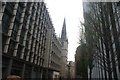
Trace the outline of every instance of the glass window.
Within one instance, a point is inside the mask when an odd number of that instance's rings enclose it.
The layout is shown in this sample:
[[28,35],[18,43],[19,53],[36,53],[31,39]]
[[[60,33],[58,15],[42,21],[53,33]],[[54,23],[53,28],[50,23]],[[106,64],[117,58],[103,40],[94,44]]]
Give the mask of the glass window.
[[10,22],[12,17],[5,9],[4,15],[3,13],[2,24],[2,31],[5,33],[7,33],[9,28]]
[[33,16],[35,12],[35,8],[33,4],[32,12],[32,16]]
[[[2,49],[4,49],[4,48],[7,38],[6,36],[2,34]],[[2,50],[2,51],[3,51],[4,50]]]
[[35,8],[35,3],[32,8],[32,13],[33,15],[36,9]]
[[23,9],[20,5],[20,3],[19,3],[16,16],[16,19],[19,21],[22,14]]
[[7,2],[6,7],[5,7],[7,11],[8,9],[9,13],[13,14],[11,13],[13,12],[15,3],[13,2]]
[[34,54],[33,63],[35,63],[36,54]]
[[31,48],[30,50],[32,50],[33,46],[33,43],[35,39],[32,35],[32,39]]
[[39,31],[39,27],[37,27],[37,34],[36,38],[38,38]]
[[19,6],[24,7],[24,2],[19,2]]
[[117,1],[117,6],[120,6],[120,0],[118,3]]
[[26,48],[24,54],[24,59],[26,60],[27,55],[28,51]]
[[26,42],[26,46],[28,49],[29,44],[30,36],[31,35],[28,31]]
[[30,20],[28,30],[29,28],[29,32],[31,30],[33,21],[31,16]]
[[20,45],[18,46],[17,57],[20,58],[22,50],[22,46]]
[[39,61],[39,56],[37,56],[37,65]]
[[38,17],[38,13],[37,11],[35,18],[36,23],[37,21],[37,20],[39,16]]
[[20,43],[23,44],[24,37],[26,29],[22,27],[20,38]]
[[31,60],[32,56],[32,52],[30,52],[29,57],[29,62]]
[[10,40],[10,42],[8,50],[8,54],[13,55],[14,48],[15,46],[15,42],[12,40]]
[[25,12],[24,21],[23,22],[23,26],[26,27],[29,15],[28,16],[27,12]]
[[31,5],[31,2],[27,2],[27,6],[26,11],[28,12]]
[[19,28],[19,24],[16,20],[14,23],[12,34],[12,38],[15,40],[17,36],[17,33]]

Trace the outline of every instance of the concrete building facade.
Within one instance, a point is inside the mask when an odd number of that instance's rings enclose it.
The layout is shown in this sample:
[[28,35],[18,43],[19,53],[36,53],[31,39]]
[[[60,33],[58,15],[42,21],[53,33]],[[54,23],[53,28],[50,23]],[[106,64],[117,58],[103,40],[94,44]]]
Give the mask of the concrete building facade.
[[[0,20],[2,23],[2,69],[2,76],[3,78],[9,75],[17,75],[23,78],[36,79],[34,80],[38,79],[38,80],[46,78],[52,78],[56,76],[57,78],[61,76],[62,74],[66,75],[63,73],[66,63],[67,65],[67,48],[68,44],[67,37],[61,38],[61,39],[56,37],[58,36],[55,35],[55,31],[50,18],[48,11],[44,2],[2,2],[2,10]],[[62,34],[64,34],[60,37],[65,36],[66,36],[66,26],[65,26],[64,27]],[[61,65],[64,66],[61,71]],[[65,25],[65,24],[65,21],[64,24]]]
[[65,20],[64,18],[63,26],[62,30],[61,37],[57,37],[55,33],[55,29],[53,27],[50,29],[49,30],[49,34],[48,32],[49,37],[48,37],[49,39],[47,43],[49,43],[50,48],[49,46],[48,48],[50,49],[47,49],[48,53],[47,53],[48,55],[46,56],[48,60],[49,61],[45,61],[47,62],[47,66],[52,70],[48,70],[47,73],[48,74],[53,74],[51,75],[55,78],[59,78],[57,77],[61,78],[59,77],[63,78],[67,78],[67,58],[68,50],[67,52],[68,46],[68,41],[66,31],[66,25]]
[[58,39],[55,33],[54,27],[51,27],[50,29],[49,27],[48,34],[47,33],[48,37],[47,35],[48,39],[46,42],[47,48],[46,49],[45,60],[45,64],[46,72],[45,73],[47,78],[56,78],[54,77],[59,78],[60,77],[60,73],[61,63],[61,51],[62,53],[61,49],[62,51],[60,40],[59,42],[59,37]]
[[51,27],[47,24],[49,24],[47,20],[49,20],[49,15],[48,13],[44,2],[37,3],[26,2],[28,3],[20,2],[3,2],[2,5],[2,40],[3,44],[2,49],[3,47],[2,54],[3,52],[2,60],[3,64],[2,65],[3,75],[1,76],[5,77],[9,75],[17,75],[22,77],[23,78],[41,78],[45,77],[45,74],[43,73],[45,69],[44,67],[45,65],[44,60],[45,62],[45,52],[46,48],[47,32],[49,27]]

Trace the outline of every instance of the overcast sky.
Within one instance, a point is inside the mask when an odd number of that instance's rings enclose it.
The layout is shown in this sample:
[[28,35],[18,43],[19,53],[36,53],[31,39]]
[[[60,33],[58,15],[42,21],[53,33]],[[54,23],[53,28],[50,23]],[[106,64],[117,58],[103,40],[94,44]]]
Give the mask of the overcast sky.
[[82,4],[82,0],[45,0],[46,4],[52,20],[55,30],[55,31],[58,36],[61,35],[62,25],[63,27],[63,21],[65,17],[66,21],[66,25],[68,40],[69,41],[68,48],[68,60],[70,61],[74,61],[74,57],[76,49],[79,44],[78,45],[79,39],[79,33],[80,21],[83,21],[83,11]]

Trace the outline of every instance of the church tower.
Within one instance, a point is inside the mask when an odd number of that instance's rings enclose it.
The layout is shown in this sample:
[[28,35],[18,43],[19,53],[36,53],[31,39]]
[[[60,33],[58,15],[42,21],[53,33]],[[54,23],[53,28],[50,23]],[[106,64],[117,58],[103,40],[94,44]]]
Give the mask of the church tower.
[[62,28],[61,36],[62,50],[62,68],[61,73],[62,71],[61,76],[62,77],[66,78],[67,77],[66,73],[67,75],[67,62],[68,48],[68,41],[66,29],[66,22],[64,17],[63,27]]
[[62,45],[65,50],[68,51],[68,41],[66,29],[66,22],[64,17],[63,28],[62,26],[61,39]]

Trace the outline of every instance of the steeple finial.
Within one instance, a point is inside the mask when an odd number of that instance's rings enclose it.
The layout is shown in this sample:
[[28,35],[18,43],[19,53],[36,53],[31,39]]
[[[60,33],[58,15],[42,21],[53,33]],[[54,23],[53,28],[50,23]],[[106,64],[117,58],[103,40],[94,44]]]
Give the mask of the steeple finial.
[[63,40],[67,40],[67,36],[66,29],[66,22],[64,17],[63,27],[62,28],[61,39]]

